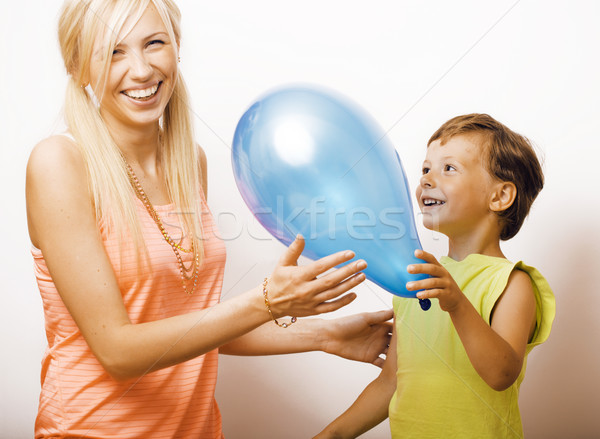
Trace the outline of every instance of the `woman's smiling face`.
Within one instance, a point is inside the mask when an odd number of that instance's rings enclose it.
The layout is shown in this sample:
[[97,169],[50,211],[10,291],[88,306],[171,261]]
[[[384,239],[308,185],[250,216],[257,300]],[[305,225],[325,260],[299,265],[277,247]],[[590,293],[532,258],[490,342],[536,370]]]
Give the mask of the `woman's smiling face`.
[[177,79],[178,72],[177,63],[178,43],[172,40],[160,16],[151,2],[137,23],[126,22],[122,29],[127,30],[119,35],[113,53],[106,81],[103,87],[103,46],[99,44],[95,47],[90,66],[90,82],[94,91],[100,102],[100,111],[108,127],[141,128],[158,123],[172,95]]

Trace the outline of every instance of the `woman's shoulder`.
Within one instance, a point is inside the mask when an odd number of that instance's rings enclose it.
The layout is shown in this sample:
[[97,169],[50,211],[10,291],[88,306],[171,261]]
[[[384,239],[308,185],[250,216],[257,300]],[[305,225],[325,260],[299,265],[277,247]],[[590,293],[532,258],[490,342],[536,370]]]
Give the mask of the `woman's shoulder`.
[[75,142],[68,137],[59,135],[46,138],[38,143],[31,152],[26,171],[26,194],[28,223],[32,244],[41,249],[41,236],[48,236],[48,230],[49,224],[56,224],[65,216],[73,218],[77,217],[81,224],[85,222],[82,215],[86,215],[90,218],[94,216],[92,205],[85,162]]
[[53,135],[42,140],[34,146],[30,154],[27,166],[28,177],[34,174],[39,177],[55,177],[66,174],[75,174],[80,176],[85,173],[84,159],[76,143],[71,137],[64,135]]
[[87,173],[84,159],[75,141],[65,135],[54,135],[40,141],[31,151],[26,170],[27,184],[28,189],[35,189],[43,192],[52,191],[52,188],[73,191],[83,190],[87,192]]
[[67,158],[67,155],[75,157],[81,157],[80,151],[74,139],[70,135],[64,134],[56,134],[43,139],[35,145],[32,151],[32,156],[42,155],[46,158],[50,158],[59,154],[61,158]]

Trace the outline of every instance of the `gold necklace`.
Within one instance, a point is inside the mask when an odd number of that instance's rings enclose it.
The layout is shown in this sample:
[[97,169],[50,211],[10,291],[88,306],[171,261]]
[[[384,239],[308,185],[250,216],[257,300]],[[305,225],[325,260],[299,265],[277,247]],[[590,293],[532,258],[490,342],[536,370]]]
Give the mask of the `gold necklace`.
[[[173,250],[179,265],[183,289],[189,295],[193,294],[197,284],[199,273],[199,254],[196,250],[192,239],[190,249],[183,248],[181,244],[183,240],[183,236],[178,244],[170,237],[163,225],[162,221],[153,207],[145,193],[137,177],[129,163],[123,158],[129,179],[135,191],[137,196],[142,202],[151,217],[158,227],[163,237]],[[179,251],[186,253],[194,253],[194,257],[190,266],[186,268]],[[193,280],[191,288],[186,285]]]

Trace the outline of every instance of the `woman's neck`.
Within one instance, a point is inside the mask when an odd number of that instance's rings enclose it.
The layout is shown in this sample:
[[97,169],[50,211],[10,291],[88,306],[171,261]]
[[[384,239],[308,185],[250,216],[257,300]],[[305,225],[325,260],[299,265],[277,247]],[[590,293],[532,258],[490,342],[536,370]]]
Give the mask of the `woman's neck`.
[[160,143],[159,136],[159,127],[157,125],[143,129],[135,127],[108,127],[112,137],[128,163],[131,165],[136,165],[142,168],[151,169],[156,168]]

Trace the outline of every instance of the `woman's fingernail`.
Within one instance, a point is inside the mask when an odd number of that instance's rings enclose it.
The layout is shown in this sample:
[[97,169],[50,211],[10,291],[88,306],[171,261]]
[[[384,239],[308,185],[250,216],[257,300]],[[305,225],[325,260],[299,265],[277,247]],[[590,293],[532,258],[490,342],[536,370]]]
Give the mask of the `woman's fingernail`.
[[407,270],[408,272],[412,272],[414,271],[414,267],[413,265],[409,265],[408,267],[407,265]]
[[409,282],[406,284],[406,288],[410,290],[414,285],[414,283],[413,282]]
[[346,251],[344,255],[345,255],[345,257],[349,258],[353,258],[355,255],[356,254],[352,251]]
[[360,270],[361,270],[367,267],[367,263],[363,260],[356,262],[356,268]]

